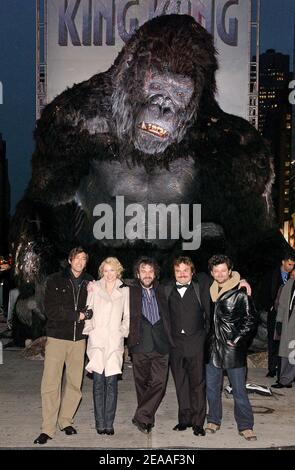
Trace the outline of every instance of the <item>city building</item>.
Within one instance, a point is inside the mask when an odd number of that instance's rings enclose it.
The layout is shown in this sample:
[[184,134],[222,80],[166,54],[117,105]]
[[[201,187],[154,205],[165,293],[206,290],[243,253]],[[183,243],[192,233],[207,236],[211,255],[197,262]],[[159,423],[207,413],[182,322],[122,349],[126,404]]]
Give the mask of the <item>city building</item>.
[[259,66],[259,115],[258,128],[261,133],[268,141],[274,158],[274,164],[276,177],[273,189],[273,199],[278,222],[282,230],[286,221],[290,220],[294,211],[291,206],[293,182],[291,179],[292,145],[292,107],[288,99],[289,93],[289,84],[292,79],[292,75],[290,71],[290,56],[271,49],[260,55]]

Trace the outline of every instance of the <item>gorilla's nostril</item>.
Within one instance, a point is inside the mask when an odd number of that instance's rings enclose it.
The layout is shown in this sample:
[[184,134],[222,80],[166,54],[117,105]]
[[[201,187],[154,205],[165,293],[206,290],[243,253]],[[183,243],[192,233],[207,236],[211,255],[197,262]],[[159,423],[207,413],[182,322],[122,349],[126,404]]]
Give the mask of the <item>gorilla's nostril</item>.
[[162,95],[154,95],[151,99],[151,101],[150,99],[151,104],[157,105],[161,105],[163,103],[163,99]]
[[168,116],[173,114],[171,109],[166,107],[167,108],[163,108],[163,114],[165,117],[169,117]]
[[157,104],[151,104],[150,109],[153,110],[157,110],[158,112],[159,108],[159,105]]

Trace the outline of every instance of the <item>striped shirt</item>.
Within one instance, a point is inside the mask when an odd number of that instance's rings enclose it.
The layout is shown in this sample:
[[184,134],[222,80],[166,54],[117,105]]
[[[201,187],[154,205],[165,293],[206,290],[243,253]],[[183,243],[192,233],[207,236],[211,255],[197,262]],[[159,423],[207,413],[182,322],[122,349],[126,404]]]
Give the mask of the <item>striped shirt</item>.
[[146,289],[147,288],[142,288],[142,313],[145,318],[153,325],[159,321],[160,319],[159,311],[156,297],[154,288]]
[[284,286],[288,280],[289,276],[289,273],[282,270],[281,271],[281,276]]

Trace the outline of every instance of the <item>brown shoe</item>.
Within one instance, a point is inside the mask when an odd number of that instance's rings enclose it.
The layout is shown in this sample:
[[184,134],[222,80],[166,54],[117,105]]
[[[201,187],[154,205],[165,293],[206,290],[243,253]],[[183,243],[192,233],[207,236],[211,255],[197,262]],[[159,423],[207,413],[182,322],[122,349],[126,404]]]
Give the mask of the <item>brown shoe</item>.
[[256,441],[257,439],[257,437],[252,429],[247,429],[240,432],[239,431],[239,435],[240,435],[246,439],[246,440],[251,441]]
[[214,423],[208,423],[206,427],[205,428],[206,433],[212,433],[212,434],[217,432],[220,428],[220,425],[218,425]]

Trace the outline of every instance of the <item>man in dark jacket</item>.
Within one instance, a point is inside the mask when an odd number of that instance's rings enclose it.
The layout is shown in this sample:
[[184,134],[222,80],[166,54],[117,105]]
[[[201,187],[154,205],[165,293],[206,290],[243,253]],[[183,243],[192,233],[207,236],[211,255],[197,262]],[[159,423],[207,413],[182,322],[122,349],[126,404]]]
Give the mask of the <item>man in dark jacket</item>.
[[209,330],[211,313],[209,290],[211,279],[204,273],[195,274],[195,268],[190,257],[182,256],[173,261],[175,280],[165,285],[166,296],[168,300],[172,337],[174,345],[171,349],[170,356],[170,365],[175,384],[178,402],[178,423],[173,429],[177,431],[185,431],[189,426],[193,428],[194,435],[205,436],[203,427],[205,419],[206,409],[204,353],[206,336]]
[[[47,278],[45,293],[45,313],[47,317],[47,322],[46,326],[47,338],[45,353],[44,368],[41,387],[42,407],[42,433],[33,443],[44,444],[53,437],[58,423],[60,429],[68,435],[77,434],[76,429],[72,426],[73,418],[81,399],[81,386],[83,373],[85,349],[85,338],[82,334],[86,312],[87,284],[94,278],[85,272],[88,256],[83,247],[77,247],[70,251],[68,259],[69,267],[65,272],[53,274]],[[61,388],[64,364],[66,368],[66,380],[64,392],[61,401]]]
[[132,356],[134,379],[137,397],[137,407],[132,422],[141,432],[150,433],[154,424],[155,414],[165,393],[168,371],[169,348],[172,341],[164,291],[158,284],[159,268],[156,262],[152,258],[142,257],[136,263],[134,267],[134,275],[137,280],[134,285],[130,286],[130,330],[128,340],[129,351]]
[[214,433],[220,428],[222,416],[222,408],[221,397],[223,377],[223,371],[226,370],[233,390],[234,406],[234,412],[239,434],[248,440],[257,440],[253,430],[254,421],[252,409],[248,397],[246,387],[246,364],[248,340],[254,333],[256,326],[256,314],[254,306],[251,300],[243,289],[238,289],[240,278],[239,273],[232,273],[232,262],[226,255],[215,255],[208,261],[209,269],[214,280],[210,290],[211,299],[214,304],[214,315],[212,329],[209,342],[209,362],[206,367],[206,378],[207,396],[209,407],[206,431]]
[[274,377],[277,375],[278,382],[280,378],[280,362],[278,354],[280,341],[275,338],[275,328],[277,313],[277,307],[281,290],[281,289],[287,282],[295,264],[295,254],[288,252],[286,252],[279,266],[278,266],[273,270],[266,273],[259,294],[259,298],[261,305],[266,312],[267,310],[267,323],[268,345],[268,372],[266,377]]

